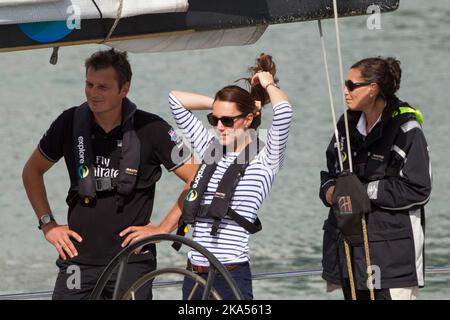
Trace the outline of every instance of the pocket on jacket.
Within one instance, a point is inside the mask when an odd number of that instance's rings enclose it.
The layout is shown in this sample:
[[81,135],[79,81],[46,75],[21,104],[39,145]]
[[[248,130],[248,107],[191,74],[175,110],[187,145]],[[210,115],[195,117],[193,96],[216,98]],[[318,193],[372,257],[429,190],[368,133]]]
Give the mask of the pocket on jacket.
[[[415,260],[414,240],[410,237],[406,237],[401,233],[396,237],[391,234],[389,239],[369,242],[371,265],[376,267],[376,271],[373,267],[373,271],[375,276],[379,275],[382,282],[388,281],[394,279],[398,280],[405,279],[410,279],[415,276],[416,271]],[[364,252],[364,247],[361,246],[354,251],[357,256],[358,273],[363,274],[367,275],[366,266],[366,262]]]

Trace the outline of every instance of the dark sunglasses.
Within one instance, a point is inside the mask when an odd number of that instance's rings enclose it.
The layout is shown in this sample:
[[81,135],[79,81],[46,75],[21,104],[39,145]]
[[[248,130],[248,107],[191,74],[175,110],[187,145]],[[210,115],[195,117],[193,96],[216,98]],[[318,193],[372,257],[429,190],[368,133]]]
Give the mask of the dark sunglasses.
[[354,82],[350,80],[346,80],[345,83],[345,85],[350,92],[356,89],[357,88],[367,86],[371,84],[373,82]]
[[220,120],[224,127],[233,127],[234,123],[236,119],[241,118],[246,116],[246,114],[242,114],[235,116],[225,116],[218,118],[220,117],[215,116],[211,113],[210,112],[207,116],[208,122],[213,126],[217,126],[219,121]]

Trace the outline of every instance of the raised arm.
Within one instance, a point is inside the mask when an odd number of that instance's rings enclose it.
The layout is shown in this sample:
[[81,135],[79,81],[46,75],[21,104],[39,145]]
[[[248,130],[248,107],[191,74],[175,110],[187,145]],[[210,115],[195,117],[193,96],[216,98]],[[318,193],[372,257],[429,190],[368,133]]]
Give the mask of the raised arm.
[[209,97],[192,93],[177,91],[172,91],[169,95],[169,99],[168,99],[172,114],[177,124],[178,128],[182,130],[183,134],[190,142],[200,159],[202,159],[207,147],[214,136],[190,110],[212,110],[213,99]]
[[276,172],[282,167],[285,155],[291,121],[292,123],[293,111],[289,103],[287,95],[276,85],[272,75],[268,72],[257,72],[252,79],[252,84],[259,82],[266,91],[268,93],[273,110],[273,115],[272,124],[268,132],[266,146],[261,153],[261,159],[265,165],[270,167]]
[[214,99],[210,97],[198,94],[188,92],[178,91],[171,91],[170,95],[176,98],[181,104],[184,108],[191,111],[194,110],[212,110],[212,106],[214,101]]

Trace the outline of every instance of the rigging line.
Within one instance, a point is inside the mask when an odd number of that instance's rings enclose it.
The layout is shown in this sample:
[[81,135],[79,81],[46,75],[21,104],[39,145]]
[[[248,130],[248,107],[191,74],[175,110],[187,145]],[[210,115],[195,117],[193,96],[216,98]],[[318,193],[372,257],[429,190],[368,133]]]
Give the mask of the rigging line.
[[92,2],[95,6],[100,15],[100,19],[103,19],[103,14],[99,7],[98,6],[95,0],[91,0]]
[[116,28],[122,16],[123,4],[123,0],[118,0],[118,4],[117,15],[116,19],[108,34],[102,42],[99,43],[104,44],[109,40]]
[[96,8],[100,16],[99,17],[101,21],[101,24],[103,28],[105,34],[107,34],[105,23],[103,18],[103,14],[100,8],[96,2],[96,0],[91,0],[94,5]]
[[334,132],[337,145],[337,150],[340,168],[341,172],[343,171],[343,164],[340,144],[336,118],[336,114],[334,104],[331,86],[331,82],[329,72],[329,68],[327,60],[327,54],[324,39],[321,20],[319,18],[318,24],[320,36],[322,52],[323,54],[324,64],[328,88],[329,97],[333,123]]
[[[340,36],[338,18],[337,0],[333,0],[334,19],[335,23],[336,38],[338,58],[340,77],[342,97],[343,98],[344,108],[346,104],[345,100],[344,85],[344,77],[342,59],[341,51]],[[351,146],[349,134],[348,120],[347,113],[347,107],[344,111],[344,116],[345,128],[347,143],[347,151],[348,155],[349,167],[350,172],[353,172],[352,157],[351,150]]]
[[[340,38],[339,26],[338,19],[337,0],[333,0],[334,19],[335,23],[336,38],[338,57],[340,75],[342,98],[343,98],[344,106],[346,105],[345,100],[345,93],[343,68],[341,51]],[[368,281],[372,280],[372,272],[370,254],[369,249],[368,236],[366,222],[366,216],[364,212],[361,217],[362,229],[364,246],[364,250],[366,261],[367,271],[368,277]],[[347,112],[347,107],[344,112],[345,126],[346,135],[347,143],[347,147],[349,165],[349,169],[352,174],[353,172],[351,146],[349,135],[348,121]],[[370,294],[370,299],[375,301],[374,288],[371,281],[370,284],[369,288]]]
[[[323,33],[321,21],[319,18],[318,23],[319,31],[323,56],[329,96],[332,115],[333,120],[333,124],[336,142],[340,168],[341,172],[343,172],[343,163],[342,159],[341,148],[339,140],[339,135],[336,120],[336,115],[335,111],[330,78],[329,71],[327,55]],[[352,267],[351,260],[350,248],[347,240],[344,238],[344,250],[345,254],[350,286],[352,300],[356,300],[356,292]]]

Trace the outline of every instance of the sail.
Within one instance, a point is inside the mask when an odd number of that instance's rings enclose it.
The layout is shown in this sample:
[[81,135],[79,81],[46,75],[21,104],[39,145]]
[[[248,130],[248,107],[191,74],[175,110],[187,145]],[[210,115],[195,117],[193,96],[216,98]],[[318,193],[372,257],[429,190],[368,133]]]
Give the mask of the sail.
[[[299,22],[332,18],[334,14],[332,0],[184,0],[28,0],[15,1],[0,0],[0,52],[77,45],[93,43],[106,43],[111,46],[137,52],[174,51],[251,44],[258,40],[268,25]],[[371,14],[375,6],[382,13],[394,11],[399,7],[399,0],[339,0],[338,5],[338,15],[344,17]],[[77,21],[73,11],[67,10],[69,5],[80,5],[83,9]]]
[[0,0],[0,24],[10,24],[40,22],[55,21],[66,21],[72,14],[79,14],[79,19],[98,19],[101,11],[102,18],[109,18],[114,19],[118,16],[119,6],[121,4],[121,18],[150,14],[157,14],[173,12],[185,12],[188,7],[188,0],[125,0],[121,1],[113,0],[104,0],[95,2],[90,0],[22,0],[10,1]]
[[184,34],[177,34],[140,39],[106,42],[105,44],[111,47],[124,51],[137,53],[150,52],[164,52],[212,48],[228,46],[237,46],[253,44],[260,38],[268,26],[262,24],[261,26],[242,28],[229,29],[194,32],[188,32]]

